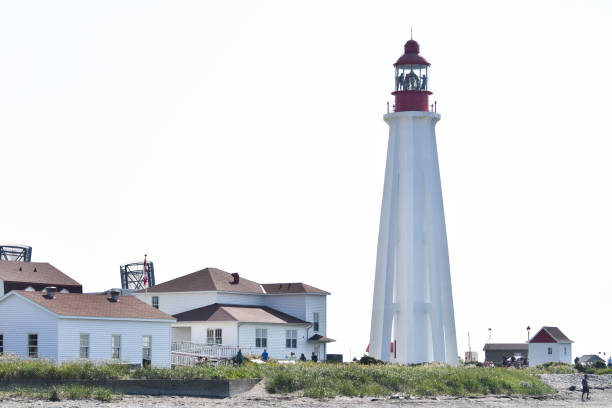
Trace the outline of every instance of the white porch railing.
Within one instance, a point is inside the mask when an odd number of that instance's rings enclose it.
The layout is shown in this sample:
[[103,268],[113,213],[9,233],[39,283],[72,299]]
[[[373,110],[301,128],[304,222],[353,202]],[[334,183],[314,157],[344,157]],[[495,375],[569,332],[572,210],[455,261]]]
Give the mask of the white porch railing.
[[[172,341],[171,357],[173,366],[192,366],[197,364],[212,363],[216,365],[221,364],[227,364],[230,360],[236,356],[240,348],[236,346],[231,346],[213,345],[183,341]],[[252,353],[250,349],[242,348],[243,355]]]

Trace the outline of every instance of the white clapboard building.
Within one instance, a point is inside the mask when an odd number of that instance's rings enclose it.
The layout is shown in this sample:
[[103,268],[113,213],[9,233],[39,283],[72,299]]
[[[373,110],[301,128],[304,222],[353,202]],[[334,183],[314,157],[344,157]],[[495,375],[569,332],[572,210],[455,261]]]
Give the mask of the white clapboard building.
[[303,353],[309,360],[314,352],[319,360],[326,360],[326,343],[334,341],[326,336],[326,297],[330,293],[303,283],[285,283],[261,284],[215,268],[207,268],[137,292],[133,296],[173,316],[178,320],[173,325],[173,341],[246,348],[259,355],[266,349],[271,357],[282,360],[291,358],[291,353],[298,357]]
[[118,291],[104,294],[58,293],[56,287],[38,291],[12,290],[0,298],[0,353],[12,353],[26,357],[52,359],[59,363],[73,360],[113,361],[136,365],[150,365],[156,367],[170,367],[171,331],[175,318],[131,296],[120,296]]
[[528,347],[528,359],[530,368],[542,364],[552,362],[560,362],[568,364],[572,364],[572,345],[573,341],[568,338],[558,327],[544,326],[529,340]]

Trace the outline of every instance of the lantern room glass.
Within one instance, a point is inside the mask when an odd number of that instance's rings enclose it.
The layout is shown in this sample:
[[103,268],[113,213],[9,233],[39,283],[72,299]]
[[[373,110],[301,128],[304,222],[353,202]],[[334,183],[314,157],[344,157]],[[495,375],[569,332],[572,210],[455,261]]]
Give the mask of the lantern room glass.
[[395,91],[429,91],[429,65],[411,64],[409,65],[405,65],[397,66],[395,70]]

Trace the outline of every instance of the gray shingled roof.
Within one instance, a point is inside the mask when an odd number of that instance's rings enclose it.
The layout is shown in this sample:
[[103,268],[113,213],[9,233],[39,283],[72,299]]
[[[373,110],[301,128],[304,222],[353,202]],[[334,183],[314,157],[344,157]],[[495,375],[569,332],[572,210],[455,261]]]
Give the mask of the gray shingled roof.
[[17,282],[52,285],[63,286],[81,286],[81,284],[71,278],[49,263],[37,262],[24,262],[0,260],[0,279],[11,282]]
[[132,296],[120,296],[117,302],[111,302],[107,294],[56,293],[53,299],[46,298],[42,292],[24,291],[14,291],[15,293],[24,297],[30,300],[52,312],[62,316],[71,316],[94,317],[146,319],[166,319],[173,320],[172,316],[165,313]]
[[[209,267],[202,270],[170,280],[147,289],[147,293],[180,292],[207,291],[220,291],[250,293],[263,294],[264,291],[259,283],[240,277],[237,284],[232,283],[234,279],[232,274],[216,268]],[[145,293],[144,289],[138,293]]]
[[554,338],[558,341],[561,342],[574,342],[568,338],[558,327],[554,327],[544,326],[543,329],[544,329]]
[[486,343],[483,349],[484,351],[493,350],[505,351],[505,350],[509,351],[518,350],[528,350],[528,343]]
[[280,283],[262,284],[267,294],[300,294],[305,293],[322,294],[329,295],[330,293],[312,286],[299,282],[295,283]]
[[232,321],[254,323],[264,323],[281,324],[285,323],[302,324],[308,324],[308,322],[271,308],[262,306],[253,306],[217,303],[173,315],[179,322],[184,321]]

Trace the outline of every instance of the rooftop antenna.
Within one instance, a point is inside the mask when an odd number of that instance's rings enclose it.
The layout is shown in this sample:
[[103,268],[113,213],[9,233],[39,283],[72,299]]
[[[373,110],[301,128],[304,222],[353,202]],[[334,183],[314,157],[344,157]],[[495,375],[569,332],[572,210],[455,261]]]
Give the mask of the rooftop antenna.
[[492,330],[493,329],[489,328],[488,327],[489,335],[487,343],[491,343],[492,337]]
[[411,40],[413,40],[413,30],[412,25],[410,29],[411,36]]

